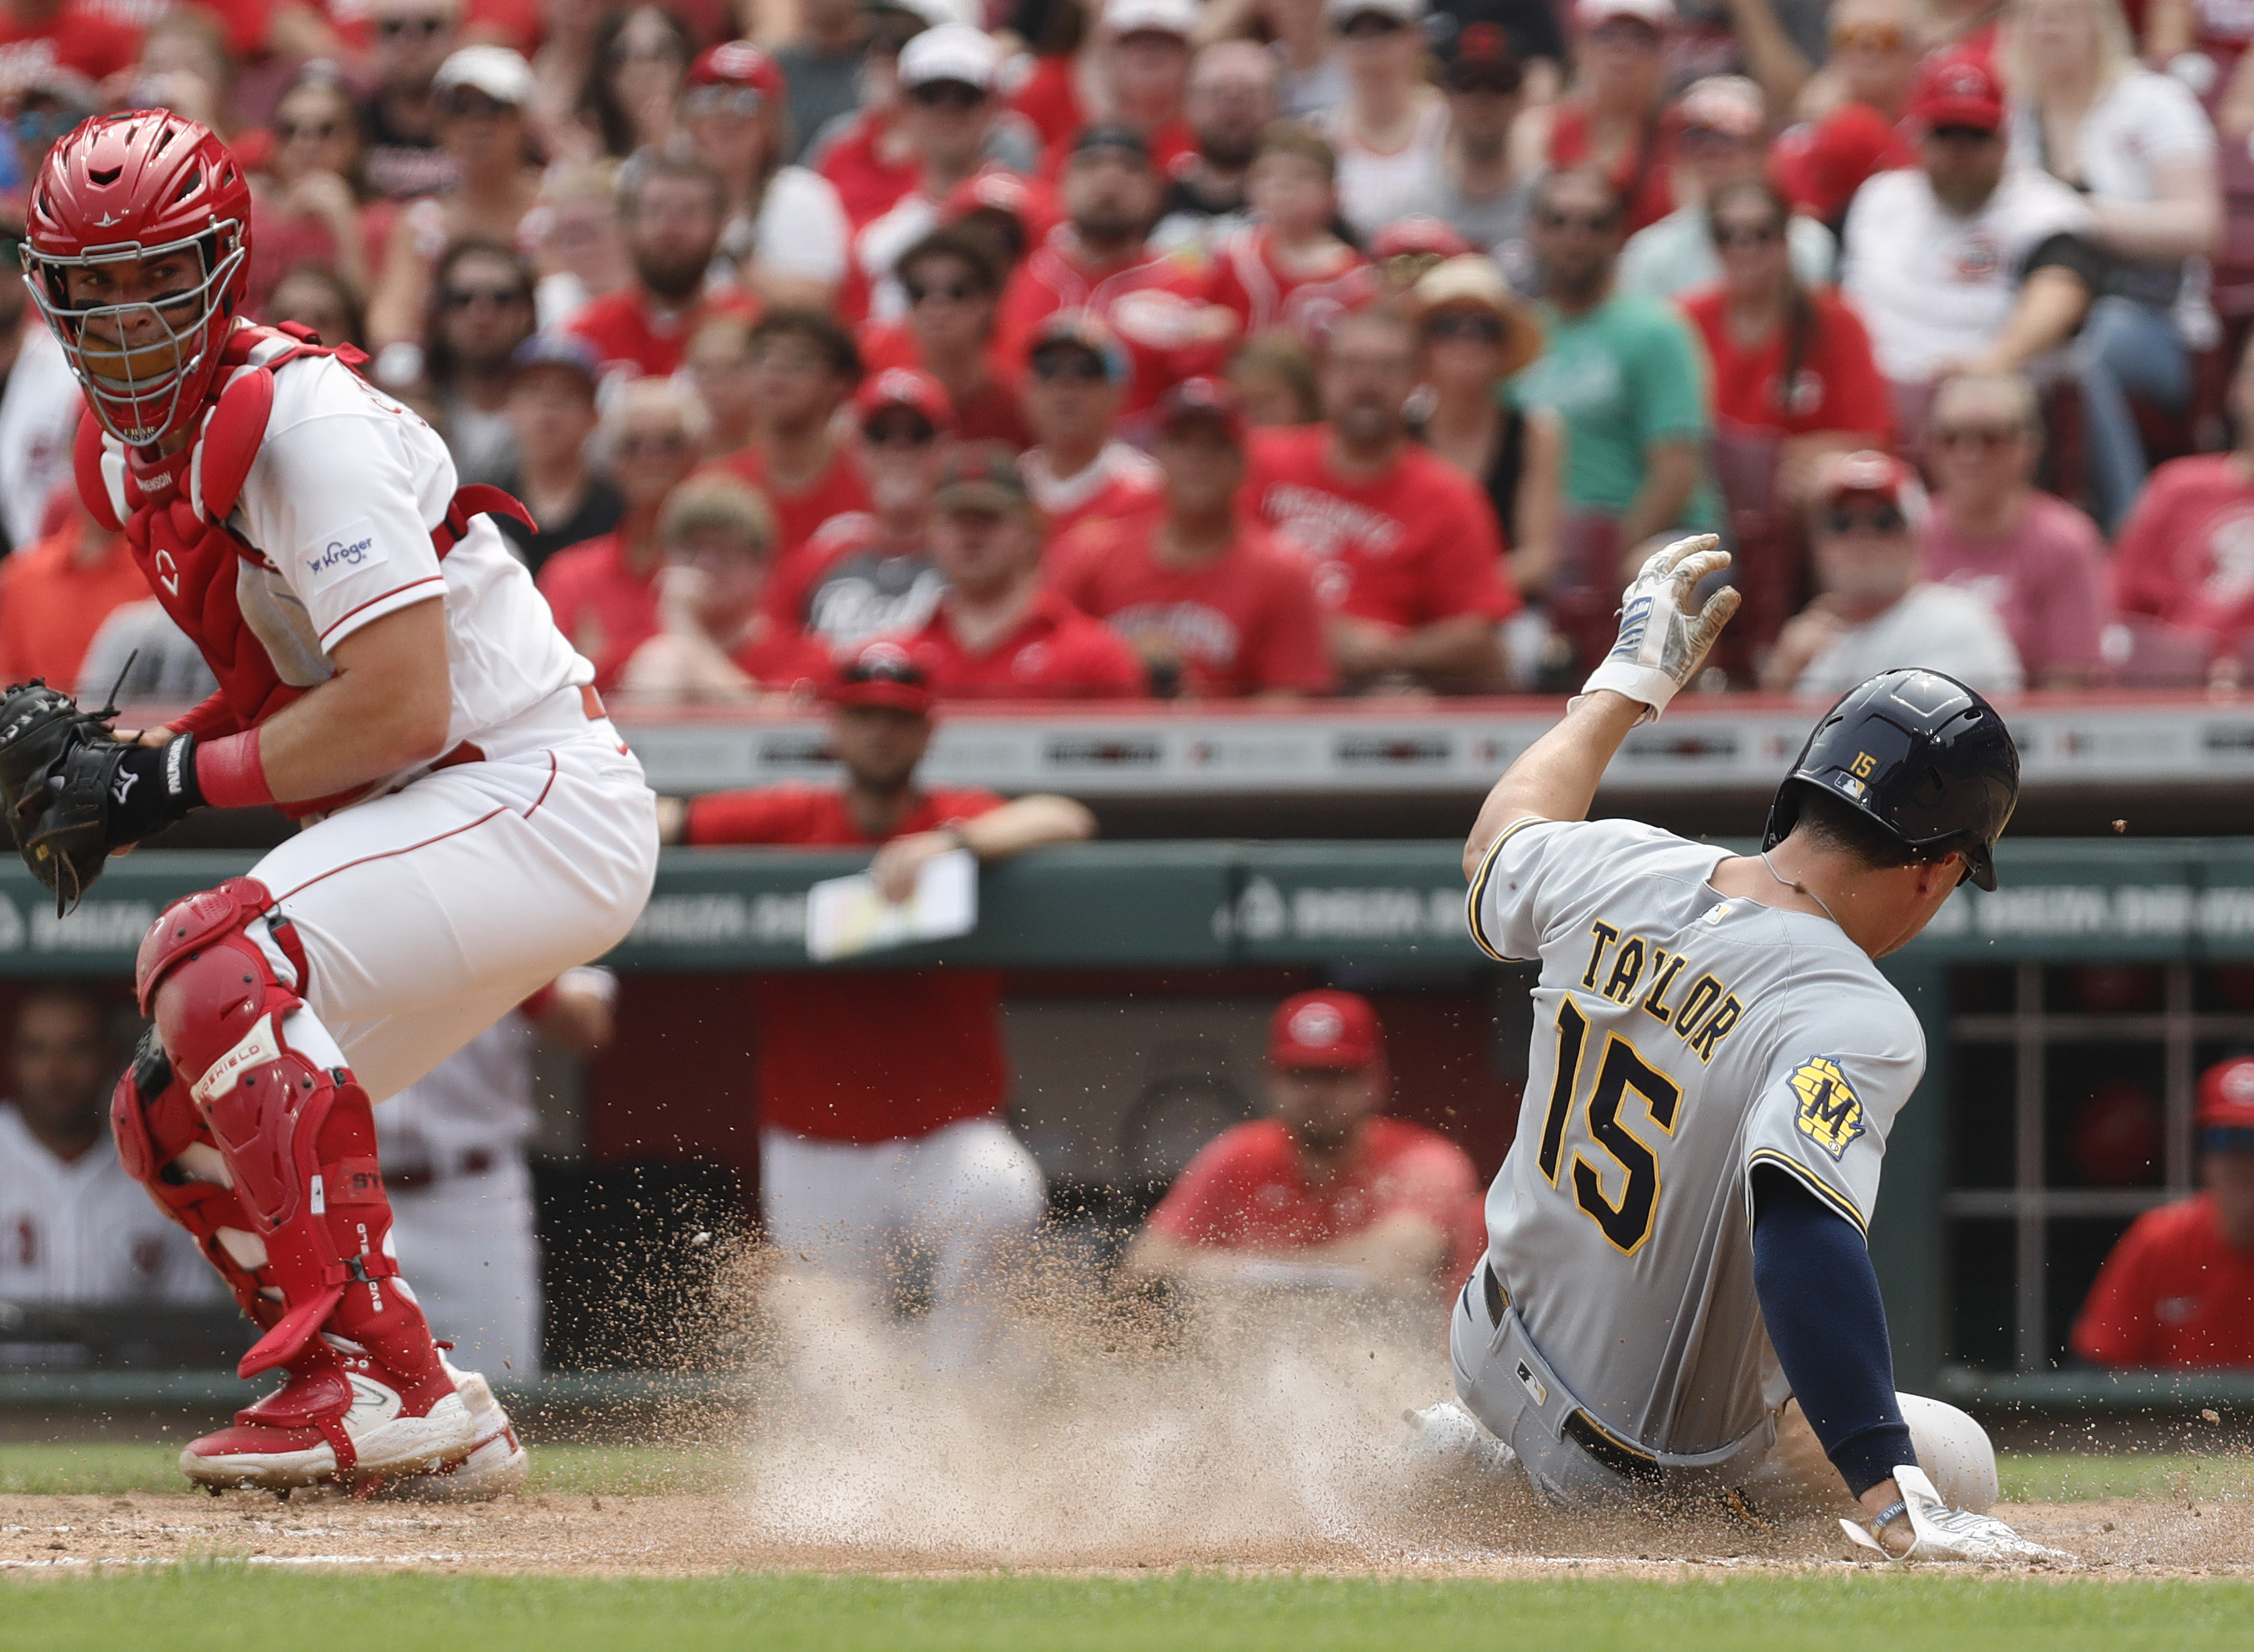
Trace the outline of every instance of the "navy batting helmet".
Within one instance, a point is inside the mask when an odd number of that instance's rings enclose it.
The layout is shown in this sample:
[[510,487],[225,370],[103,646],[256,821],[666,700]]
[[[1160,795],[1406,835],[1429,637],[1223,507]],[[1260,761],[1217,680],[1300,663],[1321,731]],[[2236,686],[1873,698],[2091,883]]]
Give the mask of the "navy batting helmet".
[[1915,852],[1935,856],[1954,850],[1964,855],[1967,876],[1985,891],[1997,886],[1991,850],[2014,811],[2019,781],[2019,754],[2001,717],[1978,693],[1942,673],[1913,668],[1881,672],[1849,692],[1818,722],[1773,803],[1762,848],[1772,848],[1788,834],[1798,816],[1802,787],[1818,788],[1866,815]]

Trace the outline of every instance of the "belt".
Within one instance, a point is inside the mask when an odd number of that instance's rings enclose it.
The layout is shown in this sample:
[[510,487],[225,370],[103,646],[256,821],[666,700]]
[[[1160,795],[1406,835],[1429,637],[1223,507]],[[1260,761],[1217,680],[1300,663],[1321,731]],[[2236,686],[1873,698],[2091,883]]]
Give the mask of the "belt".
[[1577,1409],[1568,1415],[1562,1424],[1562,1433],[1601,1466],[1636,1484],[1656,1488],[1664,1482],[1664,1473],[1657,1459],[1605,1432],[1585,1410]]
[[[431,773],[458,766],[486,760],[486,752],[472,742],[466,741],[458,744],[432,763],[427,772]],[[579,688],[582,710],[589,722],[604,719],[608,714],[599,694],[591,683]]]
[[411,1192],[458,1178],[484,1175],[501,1163],[502,1154],[488,1149],[472,1148],[454,1156],[451,1162],[430,1160],[384,1169],[382,1179],[388,1192]]
[[[1657,1457],[1606,1430],[1575,1397],[1557,1429],[1600,1466],[1638,1485],[1655,1488],[1663,1482],[1665,1474]],[[1490,1261],[1483,1259],[1479,1272],[1483,1298],[1491,1326],[1502,1327],[1511,1301]],[[1516,1374],[1522,1385],[1545,1386],[1571,1399],[1570,1393],[1547,1368],[1538,1373],[1523,1364]],[[1522,1326],[1519,1332],[1530,1359],[1540,1362]]]

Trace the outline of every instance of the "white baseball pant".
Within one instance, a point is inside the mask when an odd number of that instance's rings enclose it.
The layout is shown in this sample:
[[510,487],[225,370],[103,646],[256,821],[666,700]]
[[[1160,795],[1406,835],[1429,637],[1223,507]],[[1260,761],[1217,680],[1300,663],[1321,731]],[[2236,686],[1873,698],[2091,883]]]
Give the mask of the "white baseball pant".
[[390,1236],[403,1271],[437,1340],[453,1342],[455,1365],[485,1373],[494,1382],[526,1380],[540,1372],[542,1314],[538,1250],[530,1172],[521,1152],[499,1152],[484,1172],[448,1176],[429,1185],[389,1193],[394,1222]]
[[[578,689],[569,689],[481,742],[486,759],[436,770],[395,793],[323,819],[267,854],[252,871],[296,928],[311,977],[298,989],[372,1100],[381,1101],[424,1074],[564,970],[600,956],[624,938],[647,902],[659,852],[654,796],[607,719],[587,720]],[[250,926],[284,981],[296,974],[260,923]]]
[[958,1121],[920,1138],[864,1144],[816,1140],[774,1129],[761,1131],[761,1207],[768,1240],[788,1256],[861,1288],[872,1306],[887,1302],[905,1264],[927,1264],[930,1270],[934,1350],[945,1363],[971,1356],[986,1336],[990,1309],[1006,1280],[1012,1249],[1029,1239],[1046,1209],[1045,1181],[1036,1159],[998,1117]]

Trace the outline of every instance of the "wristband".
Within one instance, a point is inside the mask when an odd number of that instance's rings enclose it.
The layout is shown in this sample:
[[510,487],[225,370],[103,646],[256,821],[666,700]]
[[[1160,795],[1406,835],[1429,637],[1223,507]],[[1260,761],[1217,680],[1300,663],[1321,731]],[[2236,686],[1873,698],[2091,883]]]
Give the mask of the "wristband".
[[178,822],[206,802],[199,788],[194,753],[196,737],[182,734],[158,747],[131,744],[102,754],[114,757],[117,770],[105,783],[104,832],[107,846],[116,849],[138,843]]
[[1899,1499],[1877,1514],[1869,1523],[1869,1528],[1874,1537],[1878,1536],[1884,1528],[1908,1512],[1907,1499]]
[[221,808],[270,806],[276,802],[267,782],[260,752],[261,730],[255,728],[244,732],[200,744],[193,753],[194,776],[205,802]]

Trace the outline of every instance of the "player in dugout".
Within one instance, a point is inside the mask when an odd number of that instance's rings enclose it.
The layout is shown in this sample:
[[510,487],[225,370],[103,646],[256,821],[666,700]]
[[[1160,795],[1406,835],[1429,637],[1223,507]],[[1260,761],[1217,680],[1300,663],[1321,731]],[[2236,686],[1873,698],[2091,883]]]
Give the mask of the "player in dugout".
[[2140,1215],[2118,1242],[2097,1275],[2070,1334],[2069,1349],[2081,1360],[2108,1367],[2159,1368],[2254,1368],[2254,1057],[2239,1056],[2211,1067],[2200,1080],[2195,1116],[2202,1192]]
[[[992,1346],[994,1297],[1006,1282],[1012,1250],[1030,1237],[1046,1207],[1041,1169],[1001,1117],[1010,1082],[1000,1021],[1000,976],[993,970],[955,968],[766,975],[754,978],[752,1001],[760,1131],[762,1217],[769,1242],[855,1288],[879,1312],[895,1297],[905,1256],[930,1259],[929,1354],[942,1368],[962,1368]],[[922,787],[916,775],[934,732],[933,687],[903,648],[880,640],[862,646],[829,686],[832,740],[845,776],[842,788],[791,784],[661,802],[661,827],[668,843],[872,849],[872,873],[889,899],[906,900],[928,862],[960,848],[987,862],[1093,835],[1095,820],[1078,802],[1050,794],[1005,800],[983,788]]]
[[18,1305],[113,1306],[133,1302],[199,1304],[218,1300],[217,1282],[188,1236],[168,1221],[122,1164],[108,1126],[108,1104],[118,1062],[107,1035],[102,1001],[77,986],[42,983],[17,1001],[7,1064],[10,1088],[0,1105],[0,1300]]
[[1463,1150],[1435,1131],[1382,1114],[1391,1090],[1381,1028],[1369,1001],[1353,992],[1319,990],[1288,998],[1275,1012],[1267,1059],[1270,1117],[1237,1125],[1207,1144],[1174,1182],[1127,1253],[1124,1281],[1375,1289],[1409,1294],[1446,1290],[1470,1271],[1484,1243],[1478,1174]]

